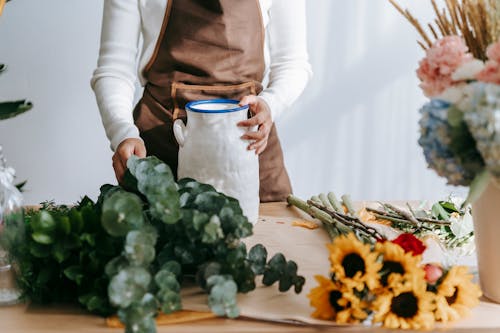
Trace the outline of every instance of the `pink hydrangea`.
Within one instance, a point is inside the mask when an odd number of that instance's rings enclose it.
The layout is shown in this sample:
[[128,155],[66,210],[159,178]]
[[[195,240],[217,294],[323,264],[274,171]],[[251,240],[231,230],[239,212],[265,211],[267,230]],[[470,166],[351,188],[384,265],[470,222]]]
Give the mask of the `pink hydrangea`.
[[421,82],[420,86],[423,90],[425,95],[431,98],[440,94],[446,89],[459,82],[455,82],[452,78],[453,73],[462,65],[474,59],[463,39],[457,36],[446,36],[435,43],[426,53],[426,57],[419,63],[419,67],[417,71],[417,75]]
[[491,44],[487,49],[487,55],[489,60],[494,60],[492,61],[500,62],[500,40],[495,43]]
[[487,52],[488,60],[483,70],[477,74],[477,78],[479,81],[496,84],[500,84],[500,41],[488,46]]

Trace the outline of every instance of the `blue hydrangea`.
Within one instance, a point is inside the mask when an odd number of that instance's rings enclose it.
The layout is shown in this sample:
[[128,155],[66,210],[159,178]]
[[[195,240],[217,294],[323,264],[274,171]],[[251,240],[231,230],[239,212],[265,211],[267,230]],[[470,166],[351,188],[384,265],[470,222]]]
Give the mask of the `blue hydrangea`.
[[473,107],[464,112],[464,119],[468,126],[470,131],[476,142],[476,146],[483,158],[487,168],[490,173],[500,180],[500,85],[480,83],[474,83]]
[[429,167],[437,172],[438,175],[447,179],[449,185],[468,186],[474,178],[477,171],[477,165],[472,166],[467,163],[452,150],[455,129],[450,125],[448,117],[449,110],[452,106],[447,102],[440,100],[434,100],[424,105],[420,111],[422,117],[419,123],[420,125],[421,136],[418,142],[423,149],[425,157]]

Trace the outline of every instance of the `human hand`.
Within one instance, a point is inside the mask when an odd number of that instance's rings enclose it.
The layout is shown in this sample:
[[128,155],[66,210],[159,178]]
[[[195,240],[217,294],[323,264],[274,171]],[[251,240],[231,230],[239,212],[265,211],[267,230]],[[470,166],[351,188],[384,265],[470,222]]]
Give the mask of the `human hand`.
[[261,154],[267,148],[268,139],[273,123],[269,107],[263,99],[254,95],[247,95],[240,101],[240,105],[248,105],[253,116],[249,119],[238,123],[238,127],[252,127],[257,126],[258,130],[246,132],[241,138],[245,140],[252,140],[253,142],[248,146],[248,150],[254,150],[257,155]]
[[118,146],[112,158],[114,171],[115,171],[116,178],[120,184],[121,183],[127,169],[127,160],[133,155],[137,155],[140,159],[146,157],[146,149],[143,140],[135,138],[129,138],[122,141]]

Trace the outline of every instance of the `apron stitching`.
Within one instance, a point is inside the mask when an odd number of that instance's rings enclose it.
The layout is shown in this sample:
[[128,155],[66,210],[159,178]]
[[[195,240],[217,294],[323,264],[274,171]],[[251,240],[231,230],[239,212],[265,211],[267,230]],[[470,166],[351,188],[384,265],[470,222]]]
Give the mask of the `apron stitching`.
[[172,4],[174,0],[167,0],[167,4],[160,32],[153,54],[151,58],[145,67],[143,71],[143,75],[149,72],[157,58],[166,32],[166,28],[168,24],[172,7]]
[[262,10],[262,7],[260,3],[260,0],[256,0],[257,5],[259,14],[259,18],[261,23],[261,37],[262,41],[261,50],[262,59],[266,58],[265,57],[264,51],[265,47],[265,41],[266,31],[264,26],[264,22]]
[[177,83],[175,82],[174,81],[171,85],[171,97],[174,103],[174,107],[173,118],[174,122],[177,119],[180,111],[179,109],[177,97]]
[[229,90],[243,88],[251,88],[255,86],[255,84],[253,81],[249,81],[240,84],[234,85],[193,85],[181,83],[175,83],[176,88],[180,90],[209,90],[218,91]]

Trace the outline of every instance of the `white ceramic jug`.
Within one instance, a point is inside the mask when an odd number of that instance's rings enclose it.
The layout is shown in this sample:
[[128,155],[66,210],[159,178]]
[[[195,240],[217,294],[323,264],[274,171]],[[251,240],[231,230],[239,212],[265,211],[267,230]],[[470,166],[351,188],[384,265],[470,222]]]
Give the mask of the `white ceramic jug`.
[[246,119],[248,115],[248,106],[239,106],[239,102],[235,100],[225,100],[220,99],[190,102],[186,105],[187,117],[187,127],[180,118],[174,122],[173,128],[175,137],[179,145],[178,178],[192,178],[198,181],[212,185],[219,191],[229,196],[239,200],[242,210],[252,224],[258,221],[259,206],[259,162],[254,150],[247,150],[249,142],[240,138],[249,129],[238,127],[237,123]]

